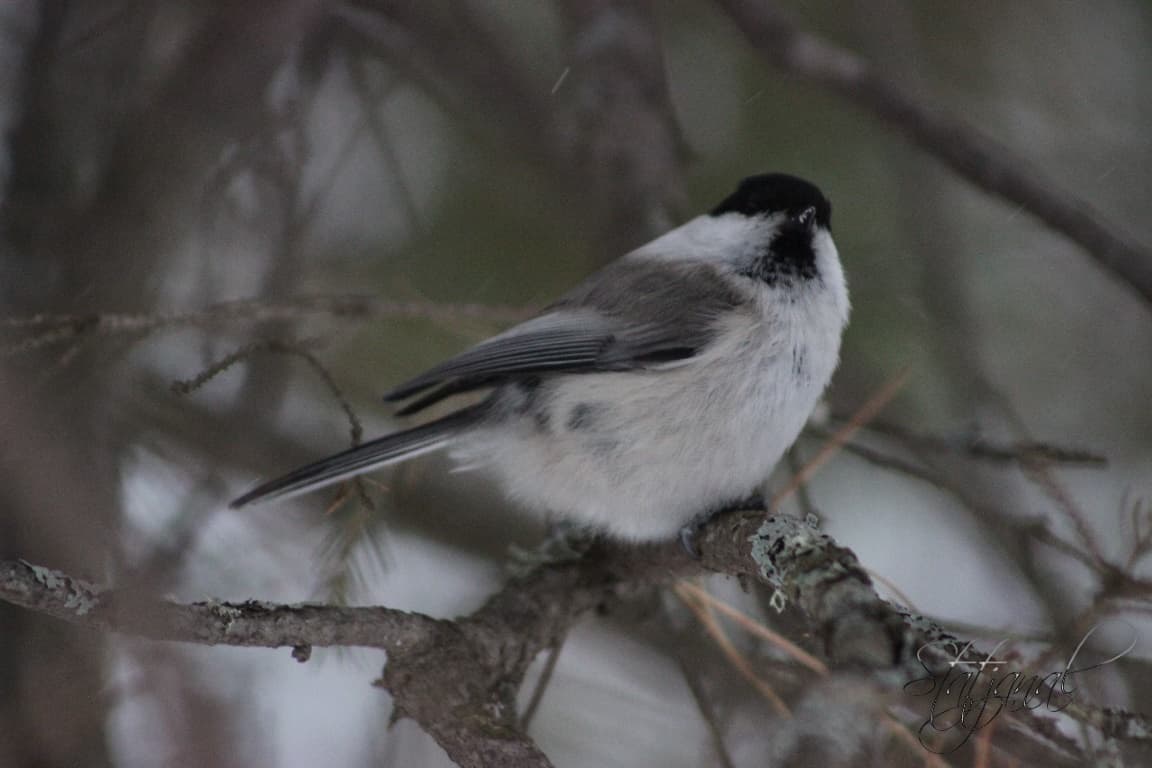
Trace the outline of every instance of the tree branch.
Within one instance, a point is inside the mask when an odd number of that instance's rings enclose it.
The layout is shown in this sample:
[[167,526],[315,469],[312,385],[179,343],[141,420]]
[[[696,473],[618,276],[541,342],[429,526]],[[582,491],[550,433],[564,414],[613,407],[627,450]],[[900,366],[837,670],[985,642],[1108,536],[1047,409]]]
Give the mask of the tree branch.
[[76,343],[91,336],[132,334],[145,335],[159,330],[193,327],[208,328],[243,322],[264,323],[282,320],[298,320],[313,316],[365,319],[384,317],[429,319],[442,322],[458,322],[462,320],[481,320],[504,324],[523,320],[532,313],[533,309],[471,303],[449,304],[418,300],[394,300],[366,295],[306,295],[282,300],[247,299],[221,302],[202,309],[182,312],[132,313],[113,312],[80,314],[38,314],[27,316],[0,316],[0,332],[18,336],[20,340],[0,347],[0,359],[24,354],[40,348],[66,342]]
[[[77,624],[164,640],[247,646],[291,646],[302,660],[311,645],[359,645],[385,649],[389,659],[380,684],[392,693],[396,715],[415,718],[460,766],[547,766],[551,763],[521,729],[514,700],[527,668],[539,652],[555,645],[580,618],[681,578],[712,571],[759,580],[775,590],[774,604],[793,603],[804,613],[832,669],[884,672],[873,681],[891,689],[924,672],[916,653],[928,643],[955,639],[927,620],[903,614],[878,596],[854,554],[805,522],[790,516],[747,511],[724,515],[705,526],[697,541],[702,558],[692,560],[675,541],[644,545],[598,542],[579,560],[545,565],[509,583],[474,614],[451,622],[382,607],[347,608],[321,605],[276,605],[260,602],[179,604],[99,588],[66,575],[21,561],[0,561],[0,599]],[[1143,716],[1108,713],[1077,704],[1068,711],[1082,721],[1137,740]],[[1032,713],[1016,713],[1037,728]]]
[[[977,435],[943,436],[919,432],[895,423],[873,420],[866,425],[868,431],[894,440],[917,452],[966,455],[972,458],[996,464],[1056,464],[1068,466],[1084,466],[1105,467],[1108,463],[1107,457],[1086,449],[1037,441],[1022,441],[996,442]],[[825,438],[830,435],[832,431],[816,427],[808,430],[811,434]],[[849,417],[834,415],[832,420],[846,424]]]
[[682,217],[686,200],[683,188],[683,166],[689,153],[669,93],[659,32],[651,2],[631,0],[562,0],[557,4],[565,29],[564,77],[551,89],[556,108],[551,115],[551,126],[568,174],[583,179],[585,194],[595,205],[595,218],[605,230],[604,253],[624,253],[673,227]]
[[844,664],[889,668],[896,659],[908,659],[909,640],[900,634],[901,616],[877,596],[852,553],[792,518],[749,512],[719,518],[700,533],[701,560],[692,559],[674,542],[637,546],[600,542],[578,561],[547,565],[511,582],[474,614],[453,623],[384,608],[345,608],[311,605],[280,606],[257,602],[180,604],[168,601],[141,600],[20,561],[0,562],[0,599],[79,624],[165,640],[255,646],[363,645],[386,649],[389,657],[381,684],[393,694],[397,716],[413,717],[461,766],[548,766],[548,761],[519,727],[514,698],[528,666],[541,650],[554,646],[580,617],[656,586],[709,570],[761,578],[789,594],[823,630],[829,656]]
[[1152,306],[1152,251],[1115,224],[1107,221],[1089,202],[1061,189],[1044,174],[1006,147],[942,108],[922,102],[874,70],[866,60],[796,26],[775,4],[761,0],[717,0],[754,47],[779,69],[818,82],[901,131],[923,149],[982,190],[1008,200],[1085,249],[1107,271],[1126,284]]
[[102,588],[63,573],[19,560],[0,562],[0,599],[5,601],[76,624],[99,630],[111,630],[147,638],[200,644],[260,647],[306,646],[365,646],[389,649],[406,647],[427,640],[441,622],[423,615],[379,607],[350,608],[311,604],[278,605],[257,601],[234,603],[211,601],[186,604],[141,597],[128,593]]

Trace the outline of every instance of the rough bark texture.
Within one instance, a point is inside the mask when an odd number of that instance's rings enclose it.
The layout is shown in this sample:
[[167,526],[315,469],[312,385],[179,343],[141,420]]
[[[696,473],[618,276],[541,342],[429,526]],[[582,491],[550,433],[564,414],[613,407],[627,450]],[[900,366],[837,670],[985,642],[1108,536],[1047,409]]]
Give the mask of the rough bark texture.
[[[544,766],[550,763],[519,725],[515,699],[526,669],[539,652],[556,644],[583,615],[613,606],[681,578],[713,571],[756,580],[775,590],[779,604],[795,604],[808,619],[832,669],[867,675],[882,689],[893,690],[924,673],[915,651],[950,636],[929,622],[902,612],[878,597],[854,554],[804,521],[788,516],[743,511],[710,522],[699,539],[701,559],[690,558],[676,542],[643,546],[597,543],[579,560],[542,566],[509,583],[474,614],[450,622],[380,607],[345,608],[319,605],[274,605],[257,602],[176,604],[105,591],[60,573],[19,561],[0,562],[0,599],[77,624],[163,639],[197,643],[294,648],[294,657],[305,661],[312,645],[359,645],[386,649],[388,660],[381,683],[394,696],[396,715],[414,718],[461,766]],[[1132,716],[1119,723],[1121,719],[1084,707],[1068,709],[1078,719],[1146,742]],[[1069,741],[1056,748],[1051,759],[1062,761],[1074,747]],[[1024,712],[1025,722],[1055,733],[1044,721]]]

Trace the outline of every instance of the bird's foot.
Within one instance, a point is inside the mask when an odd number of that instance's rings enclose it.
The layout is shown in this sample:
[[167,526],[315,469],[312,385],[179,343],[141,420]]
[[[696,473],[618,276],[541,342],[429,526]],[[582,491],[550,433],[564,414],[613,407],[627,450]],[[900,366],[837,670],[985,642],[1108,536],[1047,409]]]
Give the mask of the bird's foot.
[[725,505],[719,508],[702,513],[693,518],[679,530],[679,542],[686,553],[694,559],[700,559],[701,554],[696,543],[696,538],[701,530],[709,521],[718,516],[730,512],[749,509],[762,509],[765,505],[763,498],[760,494],[756,493],[743,500]]
[[506,568],[515,576],[522,576],[542,565],[556,564],[578,560],[590,549],[597,537],[596,532],[586,527],[563,521],[549,523],[548,532],[544,540],[534,548],[525,548],[514,545],[509,547],[509,562]]

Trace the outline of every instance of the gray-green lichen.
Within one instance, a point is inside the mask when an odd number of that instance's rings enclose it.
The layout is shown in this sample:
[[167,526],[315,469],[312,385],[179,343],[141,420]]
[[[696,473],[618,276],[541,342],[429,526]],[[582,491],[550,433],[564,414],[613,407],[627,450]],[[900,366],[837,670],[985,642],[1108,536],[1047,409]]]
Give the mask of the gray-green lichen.
[[751,557],[758,567],[761,575],[767,583],[778,588],[783,588],[783,573],[779,567],[779,561],[788,562],[799,552],[816,545],[821,535],[815,525],[809,521],[781,515],[775,515],[766,518],[749,540],[752,544]]
[[[811,560],[810,555],[821,552],[828,539],[819,531],[819,520],[813,514],[802,519],[785,515],[773,515],[765,519],[749,540],[751,544],[751,556],[766,584],[774,588],[769,604],[779,612],[783,611],[792,595],[801,587],[824,578],[827,574],[819,569],[801,568]],[[845,570],[841,563],[834,561],[828,564],[835,570]]]
[[234,622],[244,616],[244,611],[240,608],[214,598],[201,603],[217,618],[223,622],[223,630],[224,634],[228,634]]
[[63,590],[64,607],[72,611],[78,616],[84,616],[97,607],[100,601],[100,590],[94,585],[82,580],[73,578],[61,572],[21,560],[22,564],[29,569],[35,579],[51,592],[59,593]]

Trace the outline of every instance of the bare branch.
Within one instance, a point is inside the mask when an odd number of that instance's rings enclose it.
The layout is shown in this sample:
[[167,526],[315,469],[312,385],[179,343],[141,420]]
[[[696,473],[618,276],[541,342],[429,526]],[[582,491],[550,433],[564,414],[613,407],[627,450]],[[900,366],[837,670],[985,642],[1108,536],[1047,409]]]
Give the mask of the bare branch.
[[1009,201],[1085,249],[1098,264],[1152,304],[1152,252],[1113,222],[1108,222],[1089,202],[1063,190],[1039,170],[1007,148],[941,107],[918,100],[895,83],[883,77],[863,58],[801,29],[772,3],[761,0],[717,0],[759,52],[778,68],[824,85],[898,130],[965,179],[985,191]]
[[464,3],[454,4],[448,14],[437,13],[433,7],[390,0],[358,0],[337,5],[332,13],[351,51],[378,59],[420,86],[449,113],[467,118],[461,122],[481,128],[491,144],[513,150],[519,162],[527,158],[565,185],[574,183],[591,209],[591,226],[602,230],[602,251],[609,255],[625,252],[666,229],[681,216],[683,204],[682,169],[688,153],[669,95],[659,32],[650,3],[637,1],[565,0],[558,5],[566,35],[563,73],[547,91],[528,79],[509,57],[495,33]]
[[304,360],[325,385],[343,412],[349,424],[351,443],[353,447],[358,446],[362,440],[363,430],[362,424],[343,391],[336,382],[332,374],[308,348],[311,344],[310,340],[290,342],[278,340],[261,340],[248,344],[209,366],[192,378],[173,382],[171,388],[174,393],[185,395],[190,394],[221,373],[258,352],[267,352],[298,357]]
[[[523,732],[516,717],[515,694],[530,663],[541,650],[554,646],[581,616],[625,600],[650,587],[709,571],[753,578],[768,584],[804,612],[833,669],[881,671],[876,684],[896,687],[908,676],[923,673],[915,652],[929,642],[952,638],[930,622],[898,611],[878,597],[854,554],[806,523],[792,517],[748,511],[724,515],[705,526],[697,541],[702,559],[692,559],[673,541],[645,546],[598,542],[579,561],[549,564],[510,582],[473,615],[452,622],[385,608],[346,608],[318,605],[275,605],[258,602],[181,604],[103,590],[60,573],[18,561],[0,561],[0,599],[82,625],[132,633],[156,639],[202,643],[295,648],[297,657],[307,656],[307,646],[347,644],[383,648],[390,654],[381,684],[393,694],[397,715],[415,718],[461,766],[547,766],[547,759]],[[1127,723],[1125,735],[1139,739],[1140,715],[1109,716],[1078,702],[1066,711],[1089,725]],[[1033,714],[1017,713],[1034,728],[1046,727]]]
[[526,707],[521,717],[520,725],[524,730],[528,729],[535,715],[552,678],[563,647],[563,638],[555,646],[550,649],[543,668]]
[[753,665],[746,655],[738,649],[728,636],[710,608],[709,604],[697,599],[687,588],[690,582],[684,581],[677,585],[676,592],[683,602],[695,615],[707,633],[734,669],[771,705],[778,716],[789,720],[793,714],[790,708],[773,686],[756,671]]
[[787,485],[773,497],[770,507],[772,511],[777,510],[781,502],[801,487],[807,484],[813,475],[829,460],[842,449],[855,433],[876,417],[879,413],[901,389],[909,373],[908,369],[904,367],[854,413],[847,423],[828,438],[817,454],[806,462],[793,476]]
[[533,309],[469,303],[449,304],[426,301],[399,301],[359,295],[310,295],[278,301],[251,299],[223,302],[199,310],[167,313],[119,313],[115,312],[75,315],[48,314],[0,317],[0,330],[10,330],[24,336],[21,340],[0,348],[0,358],[18,355],[47,346],[97,335],[147,334],[158,330],[194,327],[208,328],[241,322],[259,323],[316,316],[362,319],[385,317],[396,318],[419,318],[451,323],[463,320],[482,320],[503,324],[521,320],[530,315]]
[[364,646],[388,649],[402,648],[426,641],[440,623],[423,615],[385,608],[350,608],[309,604],[278,605],[256,601],[229,603],[211,601],[187,604],[143,598],[102,588],[57,571],[18,561],[0,561],[0,599],[73,623],[96,629],[117,631],[157,640],[168,640],[201,644],[267,647],[326,646]]
[[400,154],[395,145],[388,129],[379,112],[380,107],[386,104],[399,82],[399,78],[394,77],[381,88],[373,89],[363,61],[360,57],[352,57],[349,62],[349,71],[364,119],[362,124],[368,131],[379,152],[382,161],[391,173],[390,179],[404,210],[412,233],[417,234],[423,230],[422,216],[412,190],[407,180]]
[[0,599],[90,627],[128,632],[156,639],[241,645],[302,647],[312,645],[351,644],[385,648],[390,656],[381,683],[393,694],[397,715],[415,718],[462,766],[549,764],[519,728],[514,699],[528,665],[541,650],[554,646],[580,617],[651,587],[711,569],[762,577],[793,595],[825,631],[826,649],[841,664],[887,667],[902,656],[901,617],[875,595],[853,555],[793,519],[754,512],[727,516],[709,525],[699,539],[702,560],[691,559],[675,541],[642,546],[601,543],[579,561],[548,565],[510,583],[475,613],[452,623],[383,608],[343,608],[310,605],[282,606],[257,602],[180,604],[167,601],[137,600],[19,561],[0,562]]
[[[1077,465],[1102,467],[1108,464],[1107,457],[1085,449],[1032,440],[1005,442],[997,442],[978,436],[949,437],[914,431],[904,426],[875,419],[866,426],[868,431],[895,439],[914,450],[945,454],[966,454],[972,458],[995,463],[1013,464],[1023,463]],[[848,417],[835,417],[835,421],[846,422]],[[813,429],[814,434],[822,434],[821,430]]]
[[[379,59],[419,85],[449,113],[462,118],[465,125],[478,124],[496,144],[511,143],[522,154],[547,164],[549,156],[547,121],[548,115],[543,93],[538,93],[527,80],[524,71],[510,60],[505,49],[490,31],[466,14],[447,18],[428,4],[399,2],[395,0],[352,0],[335,4],[330,11],[349,50]],[[476,110],[475,104],[485,104],[484,110]]]
[[725,742],[724,733],[720,719],[716,712],[699,676],[699,670],[682,654],[677,653],[676,658],[677,664],[696,705],[708,730],[718,764],[723,768],[736,768]]
[[623,253],[672,227],[681,216],[685,201],[682,170],[688,151],[669,94],[659,32],[650,3],[609,0],[563,0],[557,5],[565,21],[566,43],[563,82],[558,80],[549,94],[558,106],[550,117],[560,153],[571,173],[582,178],[598,208],[597,218],[606,229],[605,253]]

